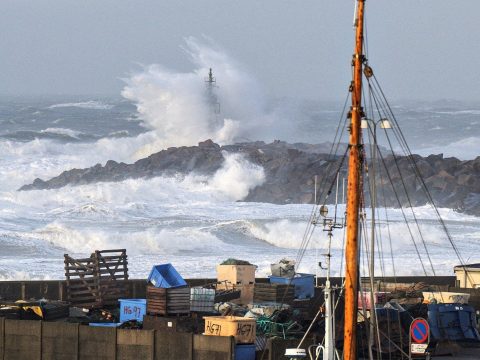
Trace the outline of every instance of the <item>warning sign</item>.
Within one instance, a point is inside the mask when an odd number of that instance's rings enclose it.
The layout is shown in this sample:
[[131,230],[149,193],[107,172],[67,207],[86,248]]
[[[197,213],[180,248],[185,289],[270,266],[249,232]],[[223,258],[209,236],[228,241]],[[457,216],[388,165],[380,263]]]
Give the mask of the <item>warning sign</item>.
[[425,319],[421,318],[416,318],[412,323],[410,327],[410,333],[411,339],[413,343],[421,344],[428,343],[429,335],[429,327],[428,323]]
[[417,318],[413,320],[410,326],[410,350],[410,359],[414,355],[425,355],[428,347],[430,338],[429,335],[429,331],[430,331],[428,322],[423,318]]

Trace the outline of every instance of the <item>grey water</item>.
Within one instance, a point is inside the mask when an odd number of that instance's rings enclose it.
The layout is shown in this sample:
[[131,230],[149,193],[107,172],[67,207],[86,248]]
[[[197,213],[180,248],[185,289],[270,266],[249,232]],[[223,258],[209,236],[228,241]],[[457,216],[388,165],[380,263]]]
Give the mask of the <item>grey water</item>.
[[[43,98],[21,97],[0,97],[0,104],[0,262],[0,279],[25,279],[62,278],[64,252],[80,256],[91,254],[92,250],[125,246],[130,257],[130,269],[132,277],[145,277],[153,264],[171,262],[187,277],[214,276],[216,264],[233,255],[252,261],[259,266],[259,274],[267,275],[270,263],[283,257],[296,258],[312,205],[277,205],[236,201],[227,194],[222,194],[206,179],[188,178],[181,181],[169,178],[127,180],[120,183],[107,183],[45,191],[17,192],[18,187],[38,177],[47,178],[72,168],[86,167],[112,159],[127,161],[154,129],[142,122],[135,104],[120,97],[81,97],[52,96]],[[425,155],[435,151],[468,160],[478,156],[480,105],[451,102],[428,103],[405,102],[393,105],[393,110],[412,151]],[[281,100],[295,129],[279,140],[291,142],[320,143],[333,140],[342,112],[342,103]],[[429,208],[423,207],[414,209],[421,222],[439,274],[450,274],[452,266],[458,262]],[[480,219],[441,209],[447,223],[465,258],[473,262],[479,251]],[[419,259],[400,222],[401,217],[397,210],[391,210],[393,249],[396,253],[396,273],[420,275],[421,269],[416,264]],[[324,234],[320,229],[312,241],[299,269],[315,273],[318,260],[327,245]],[[339,231],[334,243],[335,273],[340,271],[343,233]],[[391,273],[393,269],[386,243],[384,268]]]

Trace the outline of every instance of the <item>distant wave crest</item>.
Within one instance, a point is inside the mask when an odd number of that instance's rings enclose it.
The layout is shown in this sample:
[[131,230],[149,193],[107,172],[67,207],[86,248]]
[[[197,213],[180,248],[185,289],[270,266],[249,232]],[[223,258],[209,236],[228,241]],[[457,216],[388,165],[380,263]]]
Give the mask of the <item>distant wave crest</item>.
[[433,112],[437,114],[454,115],[480,115],[480,110],[473,109],[471,110],[460,110],[442,111],[435,111]]
[[41,132],[39,133],[50,134],[54,134],[73,138],[78,139],[83,133],[79,131],[74,130],[65,128],[48,128],[44,130],[39,131]]
[[62,108],[71,107],[75,107],[84,109],[103,110],[108,110],[113,108],[114,106],[113,105],[104,103],[99,101],[92,100],[90,101],[81,102],[61,103],[52,105],[47,108],[49,109]]
[[96,139],[99,137],[93,135],[89,135],[79,131],[67,128],[49,128],[37,131],[25,130],[21,130],[10,133],[2,134],[1,137],[14,140],[23,142],[28,141],[34,141],[37,139],[55,140],[64,142],[65,141],[70,141],[75,142],[83,140]]

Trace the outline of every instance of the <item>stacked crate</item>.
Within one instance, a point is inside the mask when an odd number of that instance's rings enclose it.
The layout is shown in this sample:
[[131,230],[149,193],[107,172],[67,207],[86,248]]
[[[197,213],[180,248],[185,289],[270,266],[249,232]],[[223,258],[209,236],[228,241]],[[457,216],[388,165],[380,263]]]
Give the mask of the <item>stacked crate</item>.
[[173,315],[188,315],[190,312],[190,289],[184,280],[171,264],[161,264],[153,267],[148,279],[150,285],[147,285],[146,293],[147,307],[147,314],[164,316]]
[[256,265],[217,265],[217,282],[218,280],[217,289],[220,290],[229,289],[240,290],[240,299],[235,301],[242,305],[245,305],[253,302]]
[[158,288],[148,284],[146,293],[147,303],[147,313],[153,315],[159,315],[163,316],[174,315],[186,315],[190,313],[190,288],[187,286],[171,288]]
[[285,304],[292,305],[295,298],[295,287],[292,285],[279,284],[267,283],[256,283],[255,285],[253,299],[254,303],[270,302],[277,303],[281,303]]
[[190,310],[193,312],[212,312],[214,309],[215,295],[216,297],[215,289],[209,289],[203,288],[195,287],[190,289]]

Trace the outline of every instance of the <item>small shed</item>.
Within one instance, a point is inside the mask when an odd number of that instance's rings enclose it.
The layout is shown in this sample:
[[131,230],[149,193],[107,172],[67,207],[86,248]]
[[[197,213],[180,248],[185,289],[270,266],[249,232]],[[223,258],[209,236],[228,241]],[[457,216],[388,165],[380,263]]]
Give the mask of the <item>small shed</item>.
[[454,271],[456,276],[456,286],[462,288],[480,288],[480,263],[474,263],[476,264],[459,265],[454,267]]

